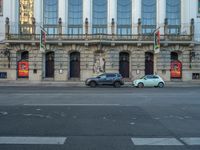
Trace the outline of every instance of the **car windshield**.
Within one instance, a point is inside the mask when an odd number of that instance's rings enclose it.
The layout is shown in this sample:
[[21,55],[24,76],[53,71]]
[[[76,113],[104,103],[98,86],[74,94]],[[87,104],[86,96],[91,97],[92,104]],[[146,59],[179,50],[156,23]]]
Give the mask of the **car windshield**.
[[143,76],[139,79],[142,79],[147,76]]

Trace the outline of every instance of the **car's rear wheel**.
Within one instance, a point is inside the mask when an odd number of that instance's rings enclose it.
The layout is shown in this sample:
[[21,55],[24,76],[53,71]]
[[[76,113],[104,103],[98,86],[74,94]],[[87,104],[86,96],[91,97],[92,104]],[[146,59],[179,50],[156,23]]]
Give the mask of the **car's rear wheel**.
[[95,83],[97,82],[91,81],[89,85],[91,86],[89,87],[96,87],[97,84]]
[[144,84],[140,82],[139,84],[138,82],[138,87],[141,88],[145,87],[144,86]]
[[121,87],[121,86],[120,82],[114,82],[114,87],[118,88]]
[[164,83],[160,82],[158,85],[159,88],[163,88],[164,87]]

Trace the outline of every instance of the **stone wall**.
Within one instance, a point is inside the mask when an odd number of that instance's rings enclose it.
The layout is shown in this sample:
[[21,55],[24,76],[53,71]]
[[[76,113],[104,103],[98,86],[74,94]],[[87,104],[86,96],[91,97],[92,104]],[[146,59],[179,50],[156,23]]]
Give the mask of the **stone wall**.
[[[144,75],[145,71],[145,52],[152,52],[153,46],[151,45],[143,45],[139,46],[122,44],[118,45],[104,45],[100,47],[95,45],[91,45],[87,46],[83,45],[77,45],[47,45],[47,52],[53,51],[55,56],[54,61],[54,67],[55,71],[53,80],[58,81],[67,81],[71,79],[69,78],[70,72],[70,53],[75,52],[75,51],[80,53],[80,80],[83,81],[87,78],[93,76],[97,75],[94,71],[94,65],[95,57],[96,53],[101,53],[105,60],[105,72],[119,72],[119,52],[127,52],[129,55],[129,70],[130,80],[134,79],[139,78]],[[25,50],[29,52],[29,76],[28,80],[35,80],[39,81],[45,79],[45,53],[40,52],[38,45],[24,45],[10,45],[9,46],[1,45],[0,72],[7,72],[7,80],[17,80],[17,69],[18,53],[19,53]],[[185,81],[192,80],[192,73],[200,73],[200,44],[194,47],[175,45],[167,45],[169,46],[162,47],[160,52],[157,56],[157,73],[167,81],[171,80],[170,76],[170,72],[171,52],[177,52],[179,60],[181,61],[183,66],[182,71],[182,80]],[[10,51],[10,61],[9,63],[8,58],[3,55],[2,50],[7,47]],[[190,63],[190,52],[192,51],[196,53],[192,58]]]

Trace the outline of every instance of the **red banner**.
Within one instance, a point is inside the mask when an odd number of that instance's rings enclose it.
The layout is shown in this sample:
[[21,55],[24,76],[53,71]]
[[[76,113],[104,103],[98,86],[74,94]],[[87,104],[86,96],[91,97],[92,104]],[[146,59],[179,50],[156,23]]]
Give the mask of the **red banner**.
[[25,78],[29,77],[29,65],[28,61],[22,61],[18,62],[18,77],[25,77]]

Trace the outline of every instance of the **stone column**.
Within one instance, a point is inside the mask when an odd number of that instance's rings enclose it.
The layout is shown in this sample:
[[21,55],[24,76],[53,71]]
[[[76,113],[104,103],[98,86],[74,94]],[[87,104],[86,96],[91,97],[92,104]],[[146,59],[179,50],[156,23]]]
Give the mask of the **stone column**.
[[63,39],[62,38],[62,20],[63,19],[59,18],[58,22],[58,26],[59,40]]
[[36,28],[35,22],[36,23],[34,16],[32,19],[32,40],[35,40],[35,36]]
[[190,33],[191,39],[193,42],[194,38],[194,19],[192,17],[190,25]]
[[112,38],[114,36],[115,32],[115,23],[114,18],[112,18],[111,25],[111,30]]
[[167,40],[168,40],[168,20],[169,19],[165,18],[164,25],[164,39]]
[[9,36],[10,26],[9,22],[9,18],[7,16],[5,23],[5,39],[8,40]]
[[138,21],[138,25],[137,29],[138,39],[139,41],[142,40],[142,27],[141,18],[139,18]]
[[88,18],[85,18],[85,31],[86,37],[88,33],[88,28],[89,27],[88,23],[89,25]]

